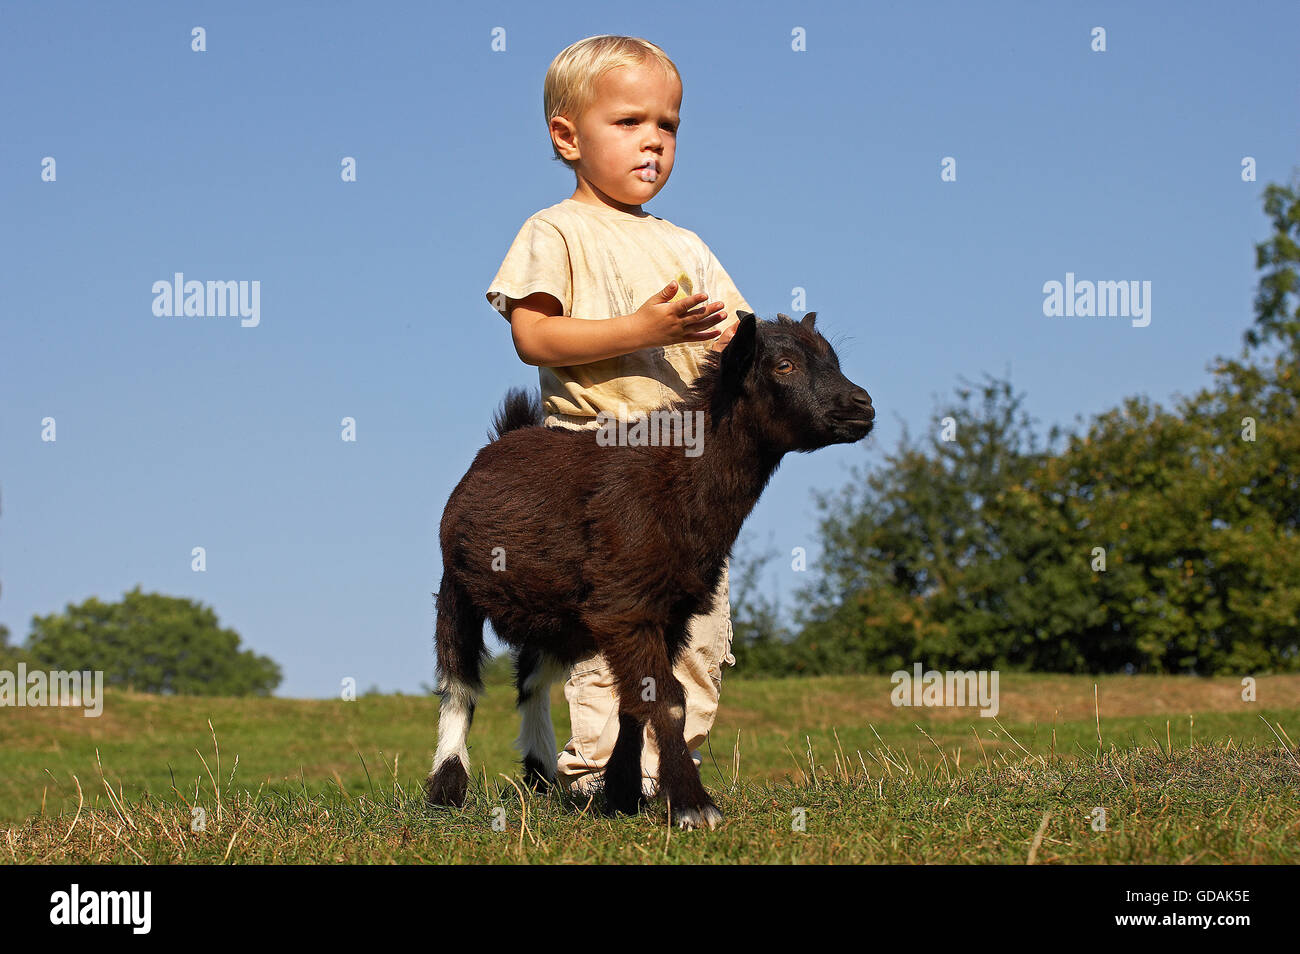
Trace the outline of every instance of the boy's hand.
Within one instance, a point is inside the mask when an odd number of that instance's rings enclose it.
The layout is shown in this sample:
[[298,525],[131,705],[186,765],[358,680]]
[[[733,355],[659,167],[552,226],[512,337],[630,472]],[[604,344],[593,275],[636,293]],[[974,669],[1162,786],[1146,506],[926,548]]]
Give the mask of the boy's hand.
[[716,352],[720,352],[725,349],[734,336],[739,325],[739,322],[723,332],[711,347],[710,350]]
[[[651,297],[633,314],[633,319],[644,340],[651,346],[703,341],[717,338],[723,333],[714,326],[727,318],[722,301],[703,305],[709,296],[705,293],[699,293],[674,300],[679,284],[673,280],[660,292]],[[724,340],[719,347],[725,346]]]

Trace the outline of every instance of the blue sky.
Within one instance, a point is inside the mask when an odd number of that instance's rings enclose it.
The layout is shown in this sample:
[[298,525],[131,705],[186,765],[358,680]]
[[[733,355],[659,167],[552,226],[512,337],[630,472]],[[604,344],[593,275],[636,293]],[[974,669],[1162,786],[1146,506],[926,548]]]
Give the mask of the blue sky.
[[[0,10],[0,261],[0,618],[21,642],[34,615],[141,587],[205,602],[253,648],[283,664],[282,696],[336,696],[342,679],[408,692],[432,681],[432,595],[441,571],[435,530],[446,498],[483,441],[491,412],[509,386],[537,384],[483,293],[524,218],[572,194],[572,174],[552,160],[540,106],[545,67],[569,43],[600,32],[643,36],[662,45],[684,74],[683,118],[673,179],[646,209],[702,235],[760,315],[793,314],[792,289],[803,288],[850,377],[872,392],[880,426],[867,443],[787,458],[742,534],[739,551],[817,549],[814,489],[832,490],[897,443],[904,422],[916,433],[963,377],[1008,373],[1042,423],[1069,425],[1138,392],[1165,402],[1206,382],[1209,359],[1238,350],[1256,281],[1253,244],[1268,235],[1259,196],[1297,165],[1297,4],[655,4],[647,13],[600,4],[503,4],[9,3]],[[154,316],[152,285],[180,271],[189,279],[260,281],[261,324]],[[1151,281],[1151,322],[1043,316],[1043,284],[1078,279]],[[769,576],[773,592],[788,594],[807,579],[782,558]],[[356,157],[358,182],[340,181],[342,157]],[[192,27],[206,28],[207,53],[190,51]],[[940,182],[940,161],[956,158],[957,182]],[[192,547],[206,547],[207,572],[191,571]],[[1258,161],[1257,183],[1240,179],[1244,156]],[[357,420],[357,442],[340,440],[342,418]],[[1095,26],[1106,28],[1107,52],[1089,49]],[[43,418],[56,419],[57,442],[41,441]],[[44,157],[56,159],[57,181],[41,181]],[[807,52],[791,51],[793,29],[806,30]],[[491,50],[496,27],[505,28],[506,51]]]

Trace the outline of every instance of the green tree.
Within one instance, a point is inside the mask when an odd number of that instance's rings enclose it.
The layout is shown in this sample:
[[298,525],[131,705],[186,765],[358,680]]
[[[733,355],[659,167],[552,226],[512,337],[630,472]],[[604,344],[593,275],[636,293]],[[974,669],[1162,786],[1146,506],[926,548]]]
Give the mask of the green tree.
[[116,603],[104,603],[93,597],[60,613],[34,617],[26,650],[33,664],[57,670],[103,670],[105,683],[144,692],[199,695],[269,695],[281,680],[281,669],[273,660],[239,648],[241,638],[234,630],[220,627],[214,611],[191,600],[143,593],[138,586]]
[[730,570],[731,611],[733,631],[732,653],[736,660],[736,676],[745,678],[759,676],[782,676],[791,674],[790,643],[793,636],[782,623],[779,599],[766,595],[760,578],[770,562],[780,555],[774,550],[769,550],[760,555],[739,554],[733,557]]
[[[988,378],[976,401],[969,386],[958,391],[960,403],[934,416],[925,442],[909,441],[836,497],[822,497],[823,573],[804,595],[800,636],[788,646],[789,670],[809,672],[891,670],[908,666],[1026,668],[1061,671],[1142,671],[1213,673],[1300,669],[1300,427],[1300,371],[1299,190],[1269,186],[1264,199],[1276,233],[1256,248],[1261,275],[1255,320],[1241,358],[1214,362],[1212,383],[1167,410],[1144,398],[1128,398],[1055,451],[1056,430],[1041,449],[1009,383]],[[1281,349],[1269,356],[1262,347],[1274,341]]]
[[1245,335],[1247,345],[1256,348],[1274,339],[1293,346],[1300,335],[1300,245],[1300,174],[1294,174],[1290,189],[1273,183],[1267,186],[1264,193],[1265,213],[1272,218],[1274,233],[1270,239],[1256,245],[1256,267],[1263,272],[1254,304],[1256,316],[1255,324]]
[[[1274,365],[1254,367],[1242,378],[1228,362],[1217,365],[1214,384],[1180,401],[1172,412],[1138,397],[1099,417],[1062,454],[1047,461],[1025,490],[1035,512],[1027,518],[1058,527],[1076,574],[1096,606],[1091,625],[1073,634],[1090,671],[1110,671],[1127,665],[1141,671],[1213,674],[1296,669],[1300,664],[1300,540],[1296,521],[1300,436],[1290,424],[1300,407],[1297,368],[1280,356]],[[1105,556],[1105,570],[1093,571],[1095,547]]]
[[9,644],[10,632],[7,626],[0,624],[0,670],[14,671],[20,662],[29,662],[25,654],[18,648]]
[[[1125,650],[1139,669],[1215,673],[1300,669],[1300,433],[1295,424],[1300,407],[1300,282],[1296,281],[1300,258],[1300,189],[1269,185],[1264,192],[1264,207],[1275,229],[1272,238],[1256,246],[1260,278],[1253,326],[1245,333],[1245,348],[1237,359],[1218,358],[1211,366],[1213,381],[1166,412],[1140,399],[1128,399],[1123,410],[1099,417],[1082,443],[1076,442],[1057,469],[1069,485],[1090,487],[1092,538],[1109,540],[1118,559],[1097,582],[1115,629],[1129,636]],[[1280,345],[1271,355],[1265,345]]]
[[[1060,544],[1050,530],[1025,518],[1029,505],[1017,491],[1060,437],[1054,428],[1042,447],[1022,402],[1009,383],[988,377],[981,385],[960,387],[957,402],[935,412],[923,440],[915,441],[905,432],[899,448],[865,475],[856,470],[852,484],[837,494],[818,495],[824,556],[821,577],[801,593],[806,603],[797,616],[802,630],[792,649],[794,670],[804,672],[889,671],[921,662],[932,665],[1068,667],[1077,660],[1059,657],[1068,648],[1046,635],[1026,641],[1019,636],[1039,612],[1023,595],[1022,588],[1059,554]],[[1077,625],[1077,607],[1068,624]]]

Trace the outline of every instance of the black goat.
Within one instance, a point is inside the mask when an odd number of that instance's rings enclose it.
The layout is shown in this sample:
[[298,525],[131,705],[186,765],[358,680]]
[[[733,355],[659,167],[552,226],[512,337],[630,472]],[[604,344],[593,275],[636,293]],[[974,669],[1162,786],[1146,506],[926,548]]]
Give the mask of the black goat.
[[549,686],[577,660],[599,649],[611,666],[619,698],[619,736],[603,776],[606,801],[614,811],[636,812],[640,804],[642,730],[648,720],[661,749],[660,788],[681,827],[716,826],[723,817],[703,787],[684,740],[685,693],[673,673],[673,661],[688,641],[688,620],[709,609],[725,561],[747,517],[785,453],[859,441],[871,431],[875,414],[869,394],[843,376],[834,350],[814,327],[815,312],[796,322],[783,315],[768,323],[742,311],[735,336],[721,353],[709,352],[703,371],[681,401],[650,416],[690,415],[702,423],[703,451],[693,456],[674,446],[607,446],[601,431],[545,428],[537,399],[512,389],[495,421],[496,436],[480,452],[449,498],[441,523],[443,575],[437,600],[436,643],[440,711],[437,752],[425,788],[430,805],[463,805],[468,781],[467,735],[481,683],[484,618],[516,652],[518,701],[523,724],[520,740],[525,772],[538,789],[554,781],[556,748],[549,710]]

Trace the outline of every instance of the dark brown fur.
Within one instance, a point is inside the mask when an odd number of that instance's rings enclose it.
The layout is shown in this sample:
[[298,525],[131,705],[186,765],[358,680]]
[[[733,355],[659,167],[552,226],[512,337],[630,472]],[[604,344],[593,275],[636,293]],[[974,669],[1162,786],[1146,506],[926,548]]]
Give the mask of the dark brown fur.
[[[598,446],[596,431],[544,428],[537,400],[512,390],[497,420],[498,436],[482,449],[447,503],[440,526],[443,563],[436,632],[440,688],[448,675],[479,690],[483,618],[519,653],[520,702],[525,701],[526,681],[543,656],[565,666],[599,649],[610,663],[619,692],[620,735],[604,776],[609,807],[630,813],[639,807],[641,728],[649,721],[661,745],[660,786],[680,824],[694,826],[716,811],[686,748],[683,735],[684,691],[673,673],[673,661],[687,642],[690,617],[708,611],[724,565],[740,529],[785,453],[860,440],[871,430],[874,413],[868,393],[842,376],[835,352],[814,327],[814,316],[760,322],[744,311],[735,336],[722,354],[709,353],[704,371],[675,409],[704,412],[703,454],[690,458],[683,447]],[[430,777],[426,793],[433,804],[463,804],[463,765],[449,758]],[[525,760],[532,772],[553,779],[554,768]],[[646,678],[654,680],[654,699],[643,700]],[[494,571],[493,560],[503,552],[507,568]]]

